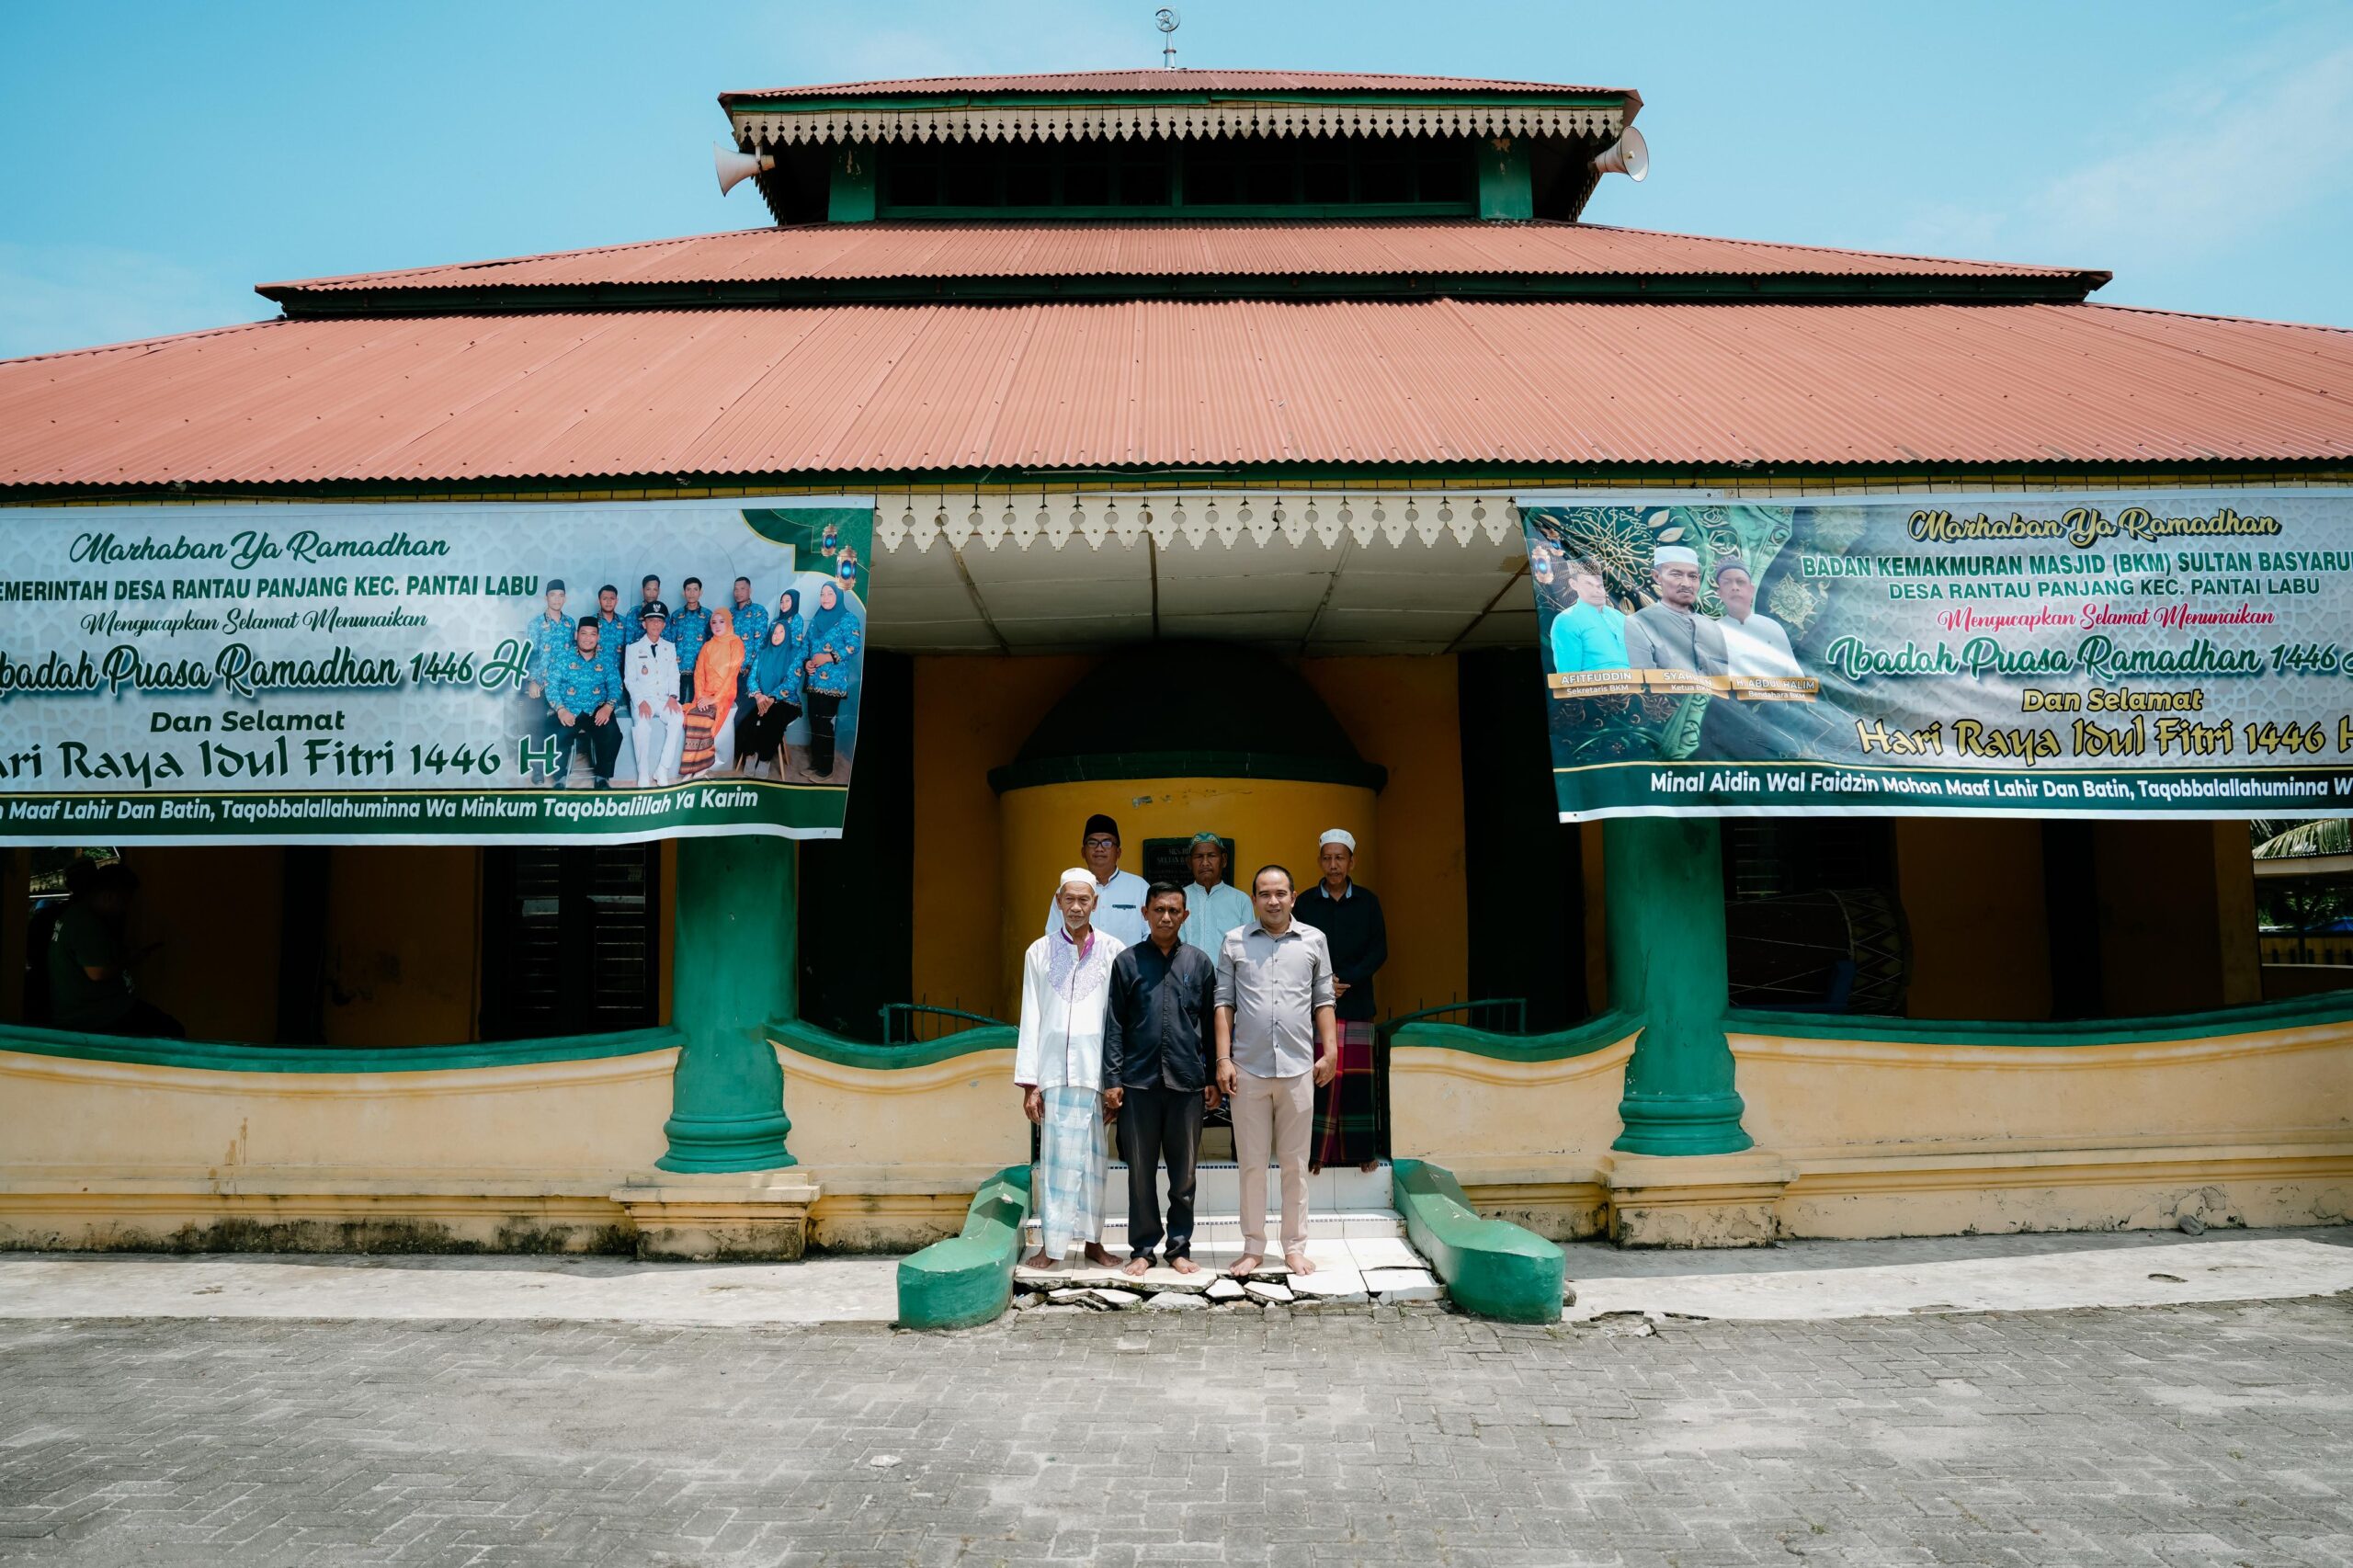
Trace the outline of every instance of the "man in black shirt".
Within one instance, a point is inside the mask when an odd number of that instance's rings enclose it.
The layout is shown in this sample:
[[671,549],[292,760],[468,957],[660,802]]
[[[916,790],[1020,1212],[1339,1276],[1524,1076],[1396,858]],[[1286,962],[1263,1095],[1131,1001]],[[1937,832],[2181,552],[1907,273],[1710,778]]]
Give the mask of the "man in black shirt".
[[1370,890],[1353,882],[1355,839],[1347,830],[1336,828],[1323,835],[1319,846],[1320,882],[1296,900],[1295,917],[1323,931],[1328,942],[1335,982],[1341,1063],[1332,1084],[1316,1091],[1316,1128],[1310,1170],[1354,1164],[1369,1173],[1378,1167],[1382,1108],[1377,1071],[1374,976],[1388,957],[1385,922],[1379,901]]
[[[1122,949],[1112,962],[1101,1046],[1105,1108],[1118,1116],[1120,1149],[1128,1165],[1130,1208],[1128,1275],[1144,1276],[1164,1239],[1169,1266],[1188,1275],[1199,1268],[1190,1257],[1198,1144],[1205,1114],[1219,1099],[1210,1065],[1215,969],[1210,955],[1177,940],[1187,915],[1186,892],[1171,882],[1154,882],[1147,891],[1144,912],[1148,940]],[[1158,1171],[1165,1158],[1170,1190],[1165,1231],[1158,1198]]]

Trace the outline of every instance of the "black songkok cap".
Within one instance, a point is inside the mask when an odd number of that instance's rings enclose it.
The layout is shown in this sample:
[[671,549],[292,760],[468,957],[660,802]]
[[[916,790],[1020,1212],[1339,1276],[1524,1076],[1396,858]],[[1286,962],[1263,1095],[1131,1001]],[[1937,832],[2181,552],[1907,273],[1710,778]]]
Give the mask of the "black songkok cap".
[[1120,836],[1119,828],[1115,820],[1108,814],[1097,813],[1087,819],[1082,835],[1083,839],[1091,837],[1099,833],[1108,835],[1117,841]]

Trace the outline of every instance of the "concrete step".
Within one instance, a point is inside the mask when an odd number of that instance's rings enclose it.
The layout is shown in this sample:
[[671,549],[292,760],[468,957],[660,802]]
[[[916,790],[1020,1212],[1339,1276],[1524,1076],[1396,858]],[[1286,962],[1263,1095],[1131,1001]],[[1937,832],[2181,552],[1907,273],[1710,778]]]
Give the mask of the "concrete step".
[[[1388,1162],[1382,1162],[1370,1173],[1354,1167],[1326,1168],[1309,1176],[1309,1203],[1311,1214],[1339,1212],[1392,1212],[1392,1177]],[[1233,1163],[1202,1161],[1196,1166],[1196,1213],[1233,1215],[1239,1210],[1239,1167]],[[1114,1212],[1124,1211],[1129,1167],[1122,1162],[1111,1162],[1107,1169],[1106,1206]],[[1279,1171],[1269,1166],[1267,1189],[1269,1207],[1279,1205]],[[1165,1205],[1167,1187],[1165,1169],[1159,1173],[1158,1189]]]

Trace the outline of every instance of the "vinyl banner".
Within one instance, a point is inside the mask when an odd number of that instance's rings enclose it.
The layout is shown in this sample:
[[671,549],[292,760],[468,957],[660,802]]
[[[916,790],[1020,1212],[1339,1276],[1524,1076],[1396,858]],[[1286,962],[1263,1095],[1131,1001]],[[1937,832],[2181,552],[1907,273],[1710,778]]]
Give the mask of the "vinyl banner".
[[1546,678],[1558,804],[1563,820],[1625,814],[1983,814],[2285,817],[2353,814],[2353,494],[2338,491],[2046,494],[1996,499],[1802,499],[1764,504],[1522,502]]
[[105,506],[0,511],[0,843],[574,843],[722,833],[839,836],[856,749],[873,532],[870,502],[786,500],[609,504]]

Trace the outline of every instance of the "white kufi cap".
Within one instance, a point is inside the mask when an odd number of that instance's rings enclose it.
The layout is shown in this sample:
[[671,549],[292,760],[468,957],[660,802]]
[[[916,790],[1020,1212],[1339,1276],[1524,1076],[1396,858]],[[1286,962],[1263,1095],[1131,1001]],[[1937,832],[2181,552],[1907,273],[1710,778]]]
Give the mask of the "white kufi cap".
[[1665,545],[1657,548],[1654,556],[1654,565],[1678,564],[1698,566],[1699,562],[1696,551],[1689,547],[1676,545]]
[[1357,850],[1357,843],[1353,835],[1345,829],[1334,828],[1324,833],[1318,840],[1319,850],[1324,845],[1340,844],[1352,854]]
[[1055,893],[1057,898],[1062,889],[1074,882],[1082,884],[1091,892],[1099,892],[1097,884],[1091,871],[1082,866],[1066,869],[1058,880]]

